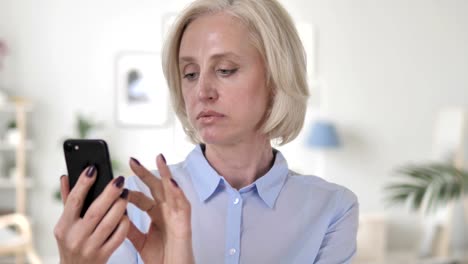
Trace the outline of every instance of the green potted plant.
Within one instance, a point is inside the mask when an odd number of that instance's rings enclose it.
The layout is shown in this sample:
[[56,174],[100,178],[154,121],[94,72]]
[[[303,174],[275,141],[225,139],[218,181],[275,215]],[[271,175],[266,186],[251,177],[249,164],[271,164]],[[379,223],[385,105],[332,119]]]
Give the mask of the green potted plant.
[[[424,212],[426,225],[426,232],[419,253],[421,257],[427,257],[432,255],[431,246],[427,247],[427,245],[434,245],[436,242],[434,235],[441,226],[446,228],[448,238],[447,243],[442,246],[453,256],[458,256],[467,250],[466,245],[466,221],[464,213],[467,209],[464,209],[463,200],[468,193],[468,172],[460,169],[450,163],[428,163],[424,164],[410,164],[398,168],[398,180],[388,184],[385,188],[387,201],[392,204],[404,204],[409,205],[412,210]],[[447,209],[451,208],[447,213],[446,218],[442,224],[439,219],[434,222],[439,209]]]
[[79,138],[84,139],[89,137],[89,134],[93,131],[103,126],[100,123],[96,122],[89,118],[84,117],[82,114],[78,114],[76,118],[75,128]]
[[445,207],[449,202],[461,199],[463,196],[468,194],[468,171],[461,170],[450,164],[446,163],[428,163],[426,164],[411,164],[403,166],[397,169],[398,176],[398,180],[389,184],[385,187],[387,201],[392,204],[408,204],[412,210],[421,210],[427,214],[432,212],[441,207]]
[[15,120],[10,120],[7,125],[7,127],[5,135],[5,141],[10,144],[13,145],[15,145],[19,143],[20,135],[20,133]]

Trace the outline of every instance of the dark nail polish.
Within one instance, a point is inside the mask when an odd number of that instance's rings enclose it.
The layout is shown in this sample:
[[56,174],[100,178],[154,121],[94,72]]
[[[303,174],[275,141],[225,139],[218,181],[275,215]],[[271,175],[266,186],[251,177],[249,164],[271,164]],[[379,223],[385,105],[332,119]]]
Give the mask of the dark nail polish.
[[124,213],[124,215],[128,215],[127,208]]
[[161,157],[164,163],[167,164],[166,160],[163,154],[160,154]]
[[131,156],[131,160],[136,163],[136,164],[140,166],[141,165],[139,161],[136,159],[132,157]]
[[114,182],[114,185],[118,188],[119,188],[123,187],[125,179],[123,176],[119,176]]
[[124,188],[120,196],[120,198],[125,199],[127,199],[129,192],[127,188]]
[[176,181],[172,178],[171,179],[172,184],[176,187],[179,187]]
[[92,166],[88,167],[87,171],[86,172],[86,176],[91,177],[94,175],[96,168],[93,164]]

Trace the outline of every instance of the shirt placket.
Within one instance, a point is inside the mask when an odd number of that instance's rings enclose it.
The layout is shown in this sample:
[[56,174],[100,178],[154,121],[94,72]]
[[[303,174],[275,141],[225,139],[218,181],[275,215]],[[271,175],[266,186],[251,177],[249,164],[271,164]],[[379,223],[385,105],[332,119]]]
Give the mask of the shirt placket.
[[227,217],[226,220],[226,226],[227,228],[226,233],[225,256],[225,264],[236,264],[240,263],[240,248],[241,230],[241,226],[243,201],[242,197],[239,192],[235,191],[231,191],[229,196]]

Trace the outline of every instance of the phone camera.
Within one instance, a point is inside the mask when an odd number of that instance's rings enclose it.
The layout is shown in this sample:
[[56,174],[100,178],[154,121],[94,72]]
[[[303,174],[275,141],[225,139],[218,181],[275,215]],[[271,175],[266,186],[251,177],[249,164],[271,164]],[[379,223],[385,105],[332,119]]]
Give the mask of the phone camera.
[[67,152],[71,152],[73,150],[73,146],[72,143],[65,143],[65,151]]

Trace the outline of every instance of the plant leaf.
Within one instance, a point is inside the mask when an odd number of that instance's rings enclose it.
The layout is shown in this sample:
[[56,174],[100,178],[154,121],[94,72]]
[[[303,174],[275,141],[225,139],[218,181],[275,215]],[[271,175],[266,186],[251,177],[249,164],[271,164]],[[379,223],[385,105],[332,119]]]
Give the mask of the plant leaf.
[[468,194],[468,172],[460,170],[450,164],[438,163],[430,163],[428,164],[411,164],[403,166],[397,169],[398,180],[389,184],[384,187],[386,198],[389,203],[397,204],[408,203],[413,210],[422,210],[426,213],[433,212],[438,208],[445,205],[453,200],[461,198],[464,194]]

